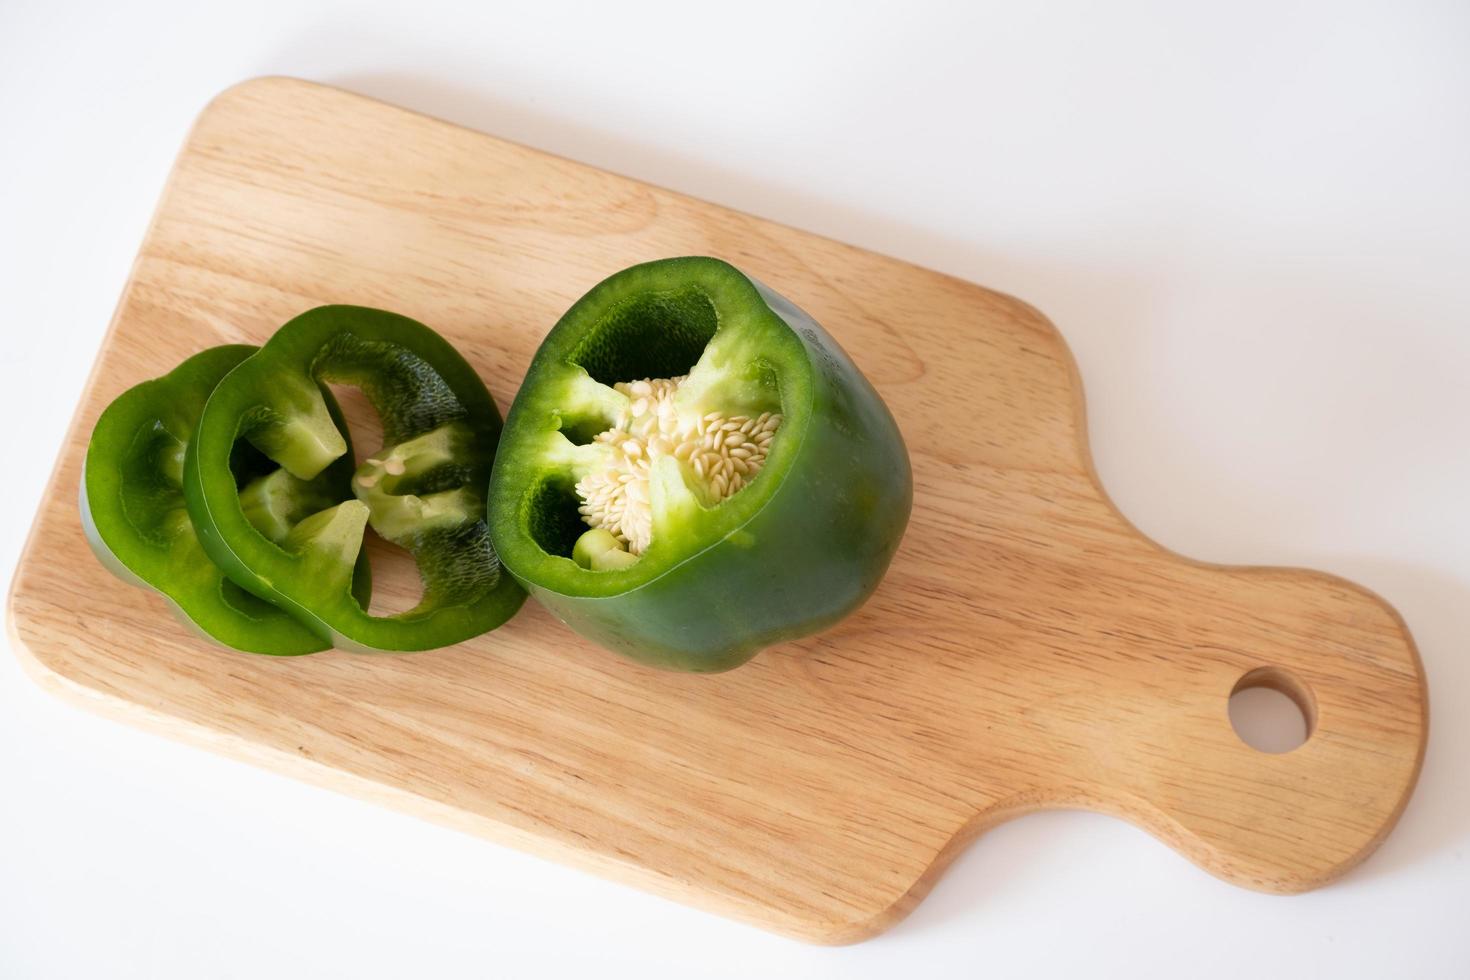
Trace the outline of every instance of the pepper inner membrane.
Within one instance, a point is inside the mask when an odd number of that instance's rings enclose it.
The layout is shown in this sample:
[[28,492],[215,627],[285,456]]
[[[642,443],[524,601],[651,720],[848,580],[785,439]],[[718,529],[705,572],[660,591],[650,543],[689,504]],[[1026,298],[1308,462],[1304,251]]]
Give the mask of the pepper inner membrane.
[[758,475],[783,418],[773,371],[737,356],[744,348],[736,342],[727,352],[716,338],[721,321],[713,303],[702,290],[692,287],[640,294],[614,305],[583,336],[568,358],[571,368],[583,372],[580,404],[562,408],[559,432],[572,447],[567,472],[544,479],[533,491],[528,506],[532,535],[550,553],[562,555],[593,571],[614,570],[634,564],[679,512],[715,507],[748,485]]
[[184,503],[181,477],[185,442],[167,430],[160,420],[138,429],[130,449],[118,460],[122,476],[122,502],[124,513],[137,534],[154,546],[168,546],[189,523]]
[[[368,561],[373,586],[369,604],[364,610],[371,615],[392,616],[410,611],[423,601],[424,586],[415,559],[407,549],[385,539],[369,525],[364,534],[363,551]],[[371,401],[358,386],[330,383],[328,387],[337,401],[349,432],[357,467],[375,456],[369,447],[384,447],[385,439],[382,421]]]
[[[330,558],[333,569],[350,568],[365,544],[375,570],[386,572],[388,603],[374,601],[372,615],[415,616],[451,604],[471,602],[495,588],[500,574],[484,517],[483,487],[488,479],[489,461],[479,449],[464,406],[432,367],[405,346],[338,334],[319,351],[311,365],[312,379],[333,385],[356,418],[383,435],[354,441],[354,446],[382,446],[358,458],[351,481],[352,497],[342,500],[313,494],[315,472],[346,451],[313,383],[308,385],[303,411],[263,432],[244,431],[250,443],[265,444],[286,468],[248,481],[240,479],[242,507],[257,529],[287,549]],[[410,560],[419,583],[417,596],[405,569]],[[306,463],[287,473],[293,458]]]

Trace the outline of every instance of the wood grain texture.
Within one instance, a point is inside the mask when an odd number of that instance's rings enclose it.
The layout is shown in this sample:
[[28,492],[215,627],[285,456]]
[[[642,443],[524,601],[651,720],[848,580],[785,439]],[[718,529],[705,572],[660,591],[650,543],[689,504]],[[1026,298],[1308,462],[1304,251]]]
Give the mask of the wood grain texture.
[[[987,826],[1038,807],[1086,807],[1132,820],[1220,878],[1255,888],[1290,893],[1327,883],[1367,856],[1394,824],[1415,782],[1427,734],[1424,677],[1405,624],[1383,600],[1341,579],[1302,570],[1210,566],[1178,557],[1144,538],[1106,500],[1088,459],[1079,378],[1058,332],[1030,306],[965,282],[325,87],[267,78],[232,88],[208,106],[186,144],[133,270],[15,578],[9,613],[17,651],[42,683],[116,715],[800,938],[837,943],[871,936],[907,913],[954,855]],[[331,653],[285,661],[234,654],[199,642],[167,614],[162,600],[114,580],[88,554],[74,504],[86,437],[102,408],[122,390],[212,343],[263,341],[280,323],[313,304],[339,302],[391,308],[434,326],[459,346],[506,408],[538,342],[558,315],[591,284],[633,262],[691,252],[725,257],[798,302],[837,337],[891,405],[912,452],[917,496],[911,527],[885,583],[863,610],[820,636],[768,650],[746,667],[717,677],[663,674],[598,651],[531,604],[502,630],[446,651],[393,657]],[[1309,741],[1275,756],[1246,747],[1228,722],[1227,699],[1245,675],[1295,695],[1315,718]],[[382,572],[378,586],[399,609],[416,584],[410,567]]]

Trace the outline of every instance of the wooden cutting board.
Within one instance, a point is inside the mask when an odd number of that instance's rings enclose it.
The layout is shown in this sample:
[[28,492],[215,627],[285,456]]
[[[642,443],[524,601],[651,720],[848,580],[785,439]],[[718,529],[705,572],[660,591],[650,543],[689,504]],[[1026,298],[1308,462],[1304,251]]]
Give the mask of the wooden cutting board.
[[[1426,690],[1414,646],[1401,617],[1375,594],[1329,575],[1293,569],[1219,567],[1184,559],[1147,540],[1110,505],[1089,462],[1079,378],[1065,344],[1045,318],[1022,302],[952,278],[329,88],[267,78],[229,89],[206,109],[184,147],[116,313],[15,578],[9,613],[18,653],[41,683],[114,715],[790,935],[832,943],[870,937],[907,913],[964,845],[998,821],[1042,807],[1084,807],[1129,819],[1220,878],[1265,891],[1296,892],[1332,881],[1371,852],[1396,821],[1414,785],[1426,738]],[[169,616],[161,599],[114,580],[87,552],[75,506],[85,441],[99,412],[116,394],[210,344],[263,341],[281,322],[316,303],[353,303],[394,309],[438,328],[476,365],[504,410],[544,332],[581,292],[632,262],[692,252],[726,257],[808,309],[846,348],[891,405],[912,452],[917,495],[910,530],[882,587],[860,612],[820,636],[768,650],[746,667],[717,677],[659,673],[595,649],[532,604],[502,630],[449,650],[397,657],[330,653],[284,661],[236,654],[201,643]],[[1226,713],[1232,690],[1262,683],[1288,692],[1311,719],[1310,740],[1289,754],[1260,753],[1237,738]],[[377,575],[386,606],[402,608],[416,590],[411,566],[389,565]]]

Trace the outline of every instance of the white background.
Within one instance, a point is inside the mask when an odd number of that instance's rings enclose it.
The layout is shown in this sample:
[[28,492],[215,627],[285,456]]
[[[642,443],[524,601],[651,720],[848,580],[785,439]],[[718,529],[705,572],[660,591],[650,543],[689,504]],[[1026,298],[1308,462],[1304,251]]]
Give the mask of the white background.
[[855,977],[1005,975],[1470,977],[1470,342],[1470,5],[1461,2],[1152,4],[782,3],[533,5],[309,2],[78,4],[0,0],[0,407],[5,447],[0,496],[0,573],[7,583],[54,456],[170,164],[193,116],[215,92],[246,77],[280,72],[335,84],[1016,293],[1049,313],[1074,347],[1087,385],[1097,466],[1122,510],[1165,545],[1205,559],[1316,565],[1366,583],[1400,607],[1420,643],[1433,697],[1433,731],[1421,785],[1398,830],[1366,865],[1332,888],[1291,899],[1254,894],[1218,882],[1130,826],[1086,813],[1032,815],[984,835],[905,923],[873,942],[837,950],[802,946],[446,830],[100,720],[44,695],[0,655],[0,976],[89,978],[595,976]]

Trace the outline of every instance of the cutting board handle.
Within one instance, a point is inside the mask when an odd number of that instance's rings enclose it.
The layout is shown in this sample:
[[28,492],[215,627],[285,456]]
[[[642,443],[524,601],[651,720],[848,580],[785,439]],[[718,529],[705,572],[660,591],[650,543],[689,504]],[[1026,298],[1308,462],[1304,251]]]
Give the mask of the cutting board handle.
[[[1304,891],[1332,881],[1366,857],[1393,827],[1412,792],[1422,761],[1427,731],[1427,697],[1422,667],[1409,632],[1391,606],[1370,591],[1330,575],[1302,570],[1207,566],[1173,556],[1193,595],[1188,612],[1195,642],[1135,677],[1126,701],[1110,714],[1121,749],[1105,768],[1111,790],[1106,806],[1141,824],[1214,874],[1241,885],[1282,893]],[[1228,706],[1233,693],[1252,687],[1272,687],[1294,700],[1308,723],[1308,737],[1301,746],[1278,754],[1246,745],[1231,725]],[[1214,605],[1199,605],[1199,595],[1221,596]],[[1131,664],[1149,663],[1134,650]]]

